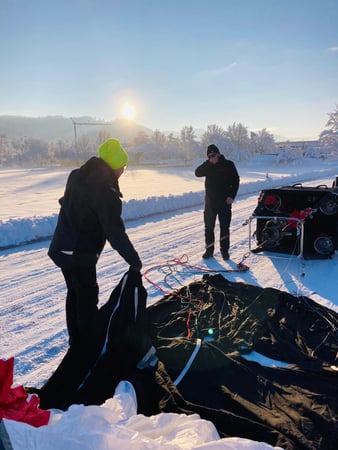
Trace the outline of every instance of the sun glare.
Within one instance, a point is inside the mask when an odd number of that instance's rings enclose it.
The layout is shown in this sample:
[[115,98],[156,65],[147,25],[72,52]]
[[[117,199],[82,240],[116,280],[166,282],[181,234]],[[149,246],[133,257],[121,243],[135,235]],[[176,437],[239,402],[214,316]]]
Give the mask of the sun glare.
[[135,118],[136,112],[135,107],[131,104],[129,103],[125,103],[122,108],[122,115],[125,119],[129,120],[133,120]]

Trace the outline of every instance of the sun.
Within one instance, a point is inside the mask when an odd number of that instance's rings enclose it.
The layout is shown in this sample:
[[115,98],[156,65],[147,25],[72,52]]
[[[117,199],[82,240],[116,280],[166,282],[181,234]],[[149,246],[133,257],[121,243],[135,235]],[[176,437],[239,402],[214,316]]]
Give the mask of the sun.
[[135,108],[132,104],[128,103],[124,103],[122,107],[122,115],[126,120],[130,120],[131,121],[135,118],[136,112]]

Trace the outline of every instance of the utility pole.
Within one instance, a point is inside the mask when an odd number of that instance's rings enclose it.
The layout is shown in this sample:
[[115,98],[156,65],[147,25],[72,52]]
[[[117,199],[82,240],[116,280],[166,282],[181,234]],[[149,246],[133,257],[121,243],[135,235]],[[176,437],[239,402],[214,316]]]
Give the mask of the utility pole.
[[75,122],[73,118],[71,118],[72,124],[73,122],[74,132],[74,136],[75,148],[77,151],[77,132],[76,128],[77,122]]
[[77,130],[76,126],[79,125],[94,125],[96,126],[101,125],[99,126],[106,125],[111,125],[114,123],[110,122],[78,122],[72,118],[69,119],[72,121],[74,129],[74,135],[75,149],[77,150],[78,147],[77,142]]

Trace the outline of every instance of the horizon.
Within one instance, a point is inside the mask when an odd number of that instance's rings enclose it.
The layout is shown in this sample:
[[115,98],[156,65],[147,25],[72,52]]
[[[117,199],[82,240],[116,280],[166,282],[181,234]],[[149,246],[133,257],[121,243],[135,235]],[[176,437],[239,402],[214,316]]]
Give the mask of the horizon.
[[[145,125],[136,121],[136,120],[120,116],[109,120],[99,119],[93,116],[87,116],[69,117],[61,114],[40,116],[31,116],[15,114],[0,114],[0,117],[4,117],[28,119],[46,119],[59,118],[68,119],[72,121],[78,119],[84,118],[91,119],[96,122],[103,122],[107,124],[116,122],[121,121],[127,124],[129,123],[146,128],[153,132],[157,129],[152,129]],[[306,141],[318,141],[319,135],[317,137],[313,136],[293,136],[295,137],[282,136],[275,134],[267,129],[267,131],[273,135],[276,143],[281,142],[289,142]],[[170,133],[179,134],[182,129],[174,129],[176,130],[165,128],[159,129],[159,131],[167,135]],[[207,124],[205,128],[197,128],[193,127],[194,131],[200,135],[207,131],[207,126],[212,124]],[[248,128],[248,133],[258,131],[260,130],[252,130]],[[230,124],[229,124],[222,128],[226,129]],[[191,126],[189,125],[184,125],[182,128],[185,126]],[[82,125],[79,122],[78,125]],[[201,136],[197,136],[197,140],[198,138]],[[215,125],[222,126],[217,124]],[[245,124],[242,125],[246,126]]]
[[0,31],[2,70],[0,74],[0,114],[20,115],[37,117],[63,114],[70,117],[94,115],[102,120],[111,120],[125,114],[152,129],[181,129],[187,125],[196,129],[205,128],[207,124],[218,124],[223,127],[234,122],[243,124],[253,131],[266,128],[270,133],[289,137],[315,137],[323,130],[338,98],[336,75],[338,71],[338,4],[335,0],[306,0],[277,2],[269,0],[235,2],[231,0],[215,0],[206,4],[201,0],[172,1],[168,4],[149,1],[126,0],[123,4],[104,0],[99,5],[91,0],[61,0],[55,4],[34,0],[28,3],[1,0],[2,12]]

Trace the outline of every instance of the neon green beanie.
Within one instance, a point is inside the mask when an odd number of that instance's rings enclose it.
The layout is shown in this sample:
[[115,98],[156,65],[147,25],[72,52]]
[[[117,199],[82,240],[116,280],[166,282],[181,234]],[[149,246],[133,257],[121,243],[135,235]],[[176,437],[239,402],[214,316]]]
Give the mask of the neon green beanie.
[[108,139],[99,147],[98,151],[99,157],[103,159],[112,169],[118,169],[123,167],[128,164],[128,155],[117,139]]

